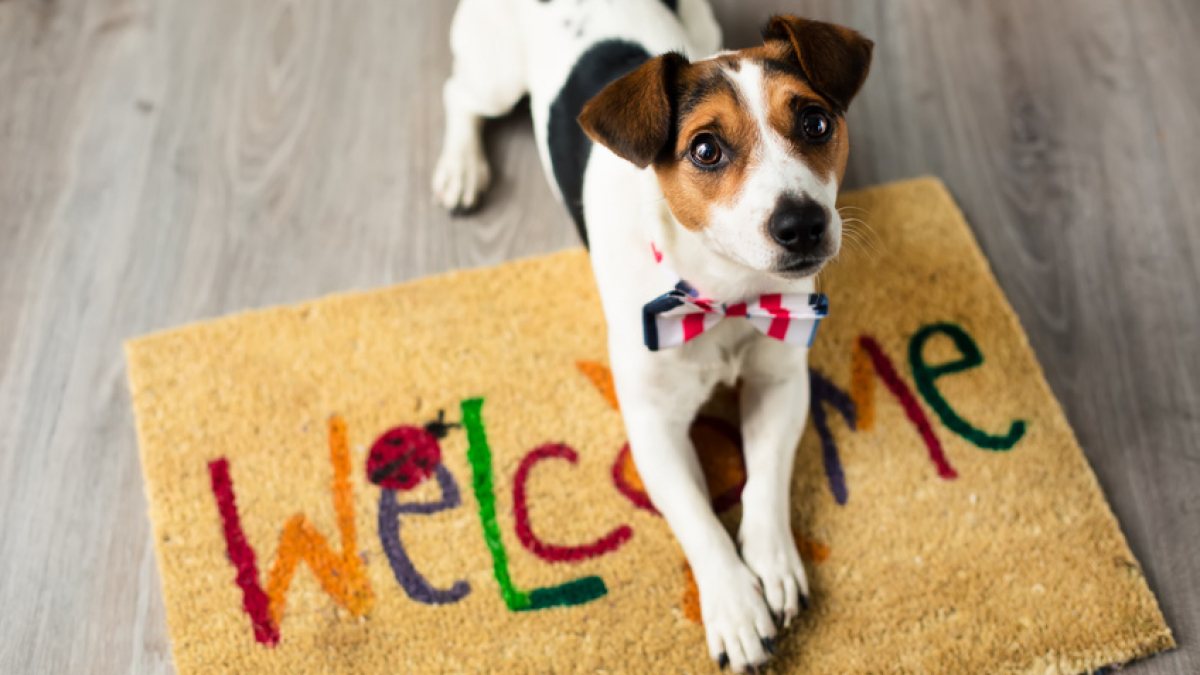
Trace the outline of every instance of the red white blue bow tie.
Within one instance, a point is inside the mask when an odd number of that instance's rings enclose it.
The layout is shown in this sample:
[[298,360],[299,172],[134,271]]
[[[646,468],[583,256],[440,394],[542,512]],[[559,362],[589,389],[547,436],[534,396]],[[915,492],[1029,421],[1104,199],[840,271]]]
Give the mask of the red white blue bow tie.
[[[699,293],[685,281],[680,280],[672,290],[646,304],[643,309],[643,321],[645,344],[651,351],[681,345],[699,336],[727,317],[740,317],[746,319],[763,334],[790,344],[811,346],[821,319],[828,315],[828,300],[824,294],[766,294],[753,301],[730,304],[722,304],[698,297]],[[661,263],[661,254],[654,248],[655,258]]]

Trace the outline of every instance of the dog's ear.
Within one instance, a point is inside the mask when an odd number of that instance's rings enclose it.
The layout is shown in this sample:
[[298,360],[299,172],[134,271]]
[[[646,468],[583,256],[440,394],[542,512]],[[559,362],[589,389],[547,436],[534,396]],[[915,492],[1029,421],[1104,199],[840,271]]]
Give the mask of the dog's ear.
[[586,104],[578,118],[579,124],[592,140],[605,146],[619,156],[641,168],[649,167],[670,139],[674,113],[674,104],[671,93],[679,70],[688,63],[682,55],[672,52],[654,58],[610,84]]
[[841,26],[792,16],[774,16],[762,31],[765,42],[784,41],[790,45],[809,84],[819,93],[827,97],[844,112],[867,78],[872,56],[874,43],[855,31]]

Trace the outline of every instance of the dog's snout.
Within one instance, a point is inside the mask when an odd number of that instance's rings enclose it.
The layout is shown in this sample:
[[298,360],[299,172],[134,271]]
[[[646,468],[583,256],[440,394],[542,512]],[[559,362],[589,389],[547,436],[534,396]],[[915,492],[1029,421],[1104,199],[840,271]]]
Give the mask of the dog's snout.
[[796,200],[792,199],[783,199],[776,207],[768,223],[769,232],[776,243],[793,253],[798,253],[819,243],[827,230],[829,218],[825,208],[811,199]]

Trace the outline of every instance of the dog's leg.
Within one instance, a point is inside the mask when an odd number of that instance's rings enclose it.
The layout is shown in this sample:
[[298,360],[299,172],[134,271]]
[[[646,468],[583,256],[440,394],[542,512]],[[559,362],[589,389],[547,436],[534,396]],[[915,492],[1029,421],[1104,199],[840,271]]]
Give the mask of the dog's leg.
[[688,559],[698,586],[709,651],[713,660],[731,665],[736,673],[768,661],[776,628],[757,579],[740,558],[732,540],[712,509],[704,475],[688,432],[697,411],[712,387],[679,363],[656,367],[654,357],[623,360],[614,352],[614,374],[635,463],[653,503],[666,520]]
[[457,9],[451,28],[450,43],[454,59],[452,74],[444,85],[445,129],[443,148],[435,169],[432,187],[436,202],[449,209],[468,210],[474,207],[490,182],[490,173],[483,146],[482,127],[484,118],[505,115],[525,93],[527,88],[518,14],[506,0],[463,0]]
[[744,375],[741,399],[743,434],[747,468],[747,482],[742,494],[743,514],[739,534],[742,558],[761,581],[765,598],[774,613],[788,625],[808,603],[808,582],[792,535],[790,519],[790,492],[794,457],[807,417],[810,387],[803,350],[778,343],[766,347],[769,357],[758,356],[761,368],[751,367]]

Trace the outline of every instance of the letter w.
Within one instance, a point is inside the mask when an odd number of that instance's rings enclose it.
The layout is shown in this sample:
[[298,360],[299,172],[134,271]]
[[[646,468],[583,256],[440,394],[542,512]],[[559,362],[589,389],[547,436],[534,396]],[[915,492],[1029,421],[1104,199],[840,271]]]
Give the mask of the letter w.
[[251,618],[256,641],[269,646],[275,646],[280,638],[279,628],[286,602],[286,595],[298,564],[303,561],[311,568],[324,590],[356,617],[364,615],[373,604],[373,596],[362,561],[358,558],[350,473],[350,461],[345,422],[335,415],[329,423],[329,446],[334,475],[332,483],[333,500],[342,546],[340,554],[333,550],[326,539],[302,513],[294,516],[285,524],[276,556],[269,573],[265,592],[260,584],[255,552],[246,539],[241,525],[228,460],[222,456],[208,464],[212,488],[221,518],[229,558],[237,572],[236,582],[243,592],[243,608]]

